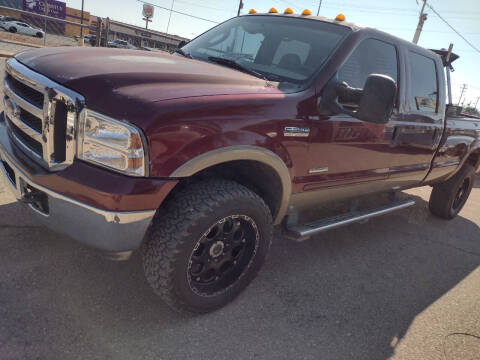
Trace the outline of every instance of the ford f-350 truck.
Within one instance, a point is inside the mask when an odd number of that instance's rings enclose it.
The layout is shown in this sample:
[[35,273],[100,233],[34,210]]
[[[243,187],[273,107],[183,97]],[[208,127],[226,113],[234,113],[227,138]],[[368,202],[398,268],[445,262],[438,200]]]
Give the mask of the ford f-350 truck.
[[[448,70],[457,56],[449,51],[430,51],[375,29],[358,27],[339,17],[333,20],[307,15],[272,13],[235,17],[211,29],[179,49],[175,55],[103,48],[48,48],[22,52],[7,61],[4,82],[4,114],[0,123],[0,166],[8,188],[48,227],[105,252],[117,259],[125,259],[138,248],[142,253],[145,275],[155,292],[173,308],[195,312],[209,312],[231,301],[250,283],[263,263],[270,246],[274,226],[279,224],[288,238],[299,241],[319,232],[407,207],[414,201],[393,196],[390,203],[366,208],[358,207],[358,197],[380,193],[395,194],[404,189],[427,185],[433,186],[429,205],[432,213],[447,220],[455,217],[468,199],[480,160],[480,121],[447,114],[455,109],[446,104],[445,66]],[[341,201],[352,202],[349,210],[326,217],[312,210],[319,205]]]

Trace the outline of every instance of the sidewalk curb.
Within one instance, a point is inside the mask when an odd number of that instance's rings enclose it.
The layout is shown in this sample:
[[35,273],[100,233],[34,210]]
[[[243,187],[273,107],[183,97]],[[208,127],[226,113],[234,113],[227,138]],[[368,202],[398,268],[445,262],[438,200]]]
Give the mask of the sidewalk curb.
[[0,39],[0,42],[3,42],[18,45],[30,47],[40,48],[44,47],[43,45],[39,45],[31,43],[21,42],[12,40],[4,39]]
[[16,54],[17,52],[14,51],[0,50],[0,58],[9,58]]

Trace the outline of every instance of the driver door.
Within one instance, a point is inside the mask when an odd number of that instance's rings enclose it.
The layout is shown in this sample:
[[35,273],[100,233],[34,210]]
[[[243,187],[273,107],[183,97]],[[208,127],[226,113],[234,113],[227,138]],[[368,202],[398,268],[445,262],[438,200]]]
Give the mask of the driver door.
[[[348,196],[345,187],[353,186],[352,189],[358,189],[358,186],[369,189],[373,192],[388,187],[387,181],[381,181],[387,179],[394,149],[390,146],[392,133],[391,121],[399,117],[398,108],[396,107],[388,124],[375,124],[364,122],[349,115],[343,114],[328,116],[322,116],[312,121],[312,134],[310,149],[310,164],[308,181],[303,190],[317,190],[328,189],[329,198],[333,195],[331,187],[339,187],[342,194]],[[338,80],[356,88],[363,88],[367,78],[371,74],[382,74],[390,76],[398,83],[398,70],[397,49],[393,44],[380,40],[371,38],[362,41],[353,51],[337,73]],[[346,103],[339,98],[340,103],[352,111],[359,105],[354,103]]]

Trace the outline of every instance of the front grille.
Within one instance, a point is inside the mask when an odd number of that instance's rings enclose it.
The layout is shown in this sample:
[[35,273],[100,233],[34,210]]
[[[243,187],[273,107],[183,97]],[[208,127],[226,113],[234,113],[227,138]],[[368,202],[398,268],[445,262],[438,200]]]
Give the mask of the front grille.
[[42,132],[42,120],[34,115],[23,109],[20,109],[20,117],[21,121],[22,121],[33,129],[40,133]]
[[37,155],[41,158],[43,154],[43,148],[42,144],[26,134],[19,128],[7,117],[7,123],[9,128],[15,137],[16,137],[25,145]]
[[13,58],[6,62],[6,75],[4,79],[4,89],[5,117],[11,137],[28,156],[50,170],[59,170],[71,164],[75,154],[75,128],[79,114],[84,105],[83,97],[40,74],[33,71]]
[[15,176],[15,174],[13,170],[7,162],[3,161],[2,160],[2,164],[11,183],[14,184],[16,183]]
[[43,108],[44,102],[44,95],[40,92],[28,86],[16,79],[11,75],[7,73],[6,81],[11,89],[20,97],[36,106],[38,108]]

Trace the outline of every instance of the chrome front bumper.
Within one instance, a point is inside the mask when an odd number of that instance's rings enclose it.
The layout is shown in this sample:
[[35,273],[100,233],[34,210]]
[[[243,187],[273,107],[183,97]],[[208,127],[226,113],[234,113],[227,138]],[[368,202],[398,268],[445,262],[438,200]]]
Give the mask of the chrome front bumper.
[[[122,252],[126,255],[139,247],[155,213],[155,210],[124,212],[102,210],[82,203],[52,191],[31,181],[28,176],[11,162],[0,147],[0,168],[5,185],[10,189],[18,200],[27,204],[33,215],[47,227],[56,232],[64,234],[86,245],[111,253],[119,253],[117,258],[121,258]],[[46,206],[37,206],[31,199],[32,193],[46,203]]]

